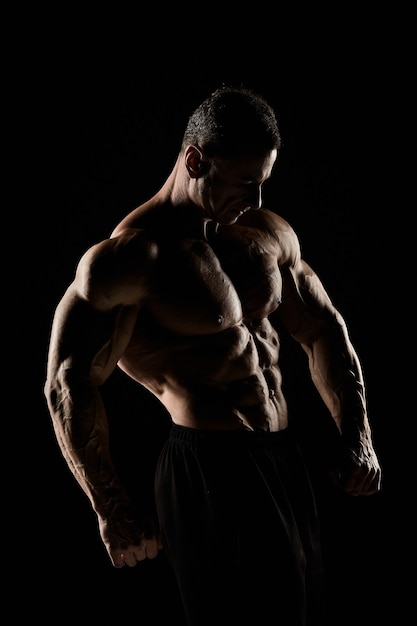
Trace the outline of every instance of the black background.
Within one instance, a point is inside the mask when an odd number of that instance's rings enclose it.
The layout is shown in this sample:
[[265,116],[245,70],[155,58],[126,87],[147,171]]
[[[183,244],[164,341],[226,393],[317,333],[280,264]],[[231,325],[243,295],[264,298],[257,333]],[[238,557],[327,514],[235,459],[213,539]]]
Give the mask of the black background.
[[[333,21],[333,30],[310,31],[308,19],[300,31],[293,17],[290,37],[284,22],[254,24],[248,19],[221,29],[217,21],[204,33],[192,23],[166,36],[153,26],[151,43],[110,23],[99,37],[91,22],[85,32],[78,21],[69,33],[57,28],[39,43],[35,54],[27,54],[20,78],[19,106],[24,108],[24,162],[29,202],[22,237],[25,253],[23,328],[29,332],[18,359],[25,383],[20,385],[17,399],[25,418],[17,421],[16,448],[21,468],[15,491],[21,513],[25,557],[18,559],[13,582],[20,588],[35,587],[31,600],[31,615],[52,618],[57,615],[97,622],[116,617],[139,624],[163,623],[164,615],[182,625],[181,610],[172,576],[163,556],[120,571],[112,568],[100,540],[91,506],[68,470],[57,447],[42,392],[49,332],[54,309],[72,277],[78,260],[87,247],[109,235],[119,219],[158,190],[175,162],[186,119],[197,104],[221,83],[242,84],[262,93],[277,110],[284,145],[274,175],[264,190],[264,205],[288,219],[300,236],[304,258],[315,268],[347,322],[353,342],[359,353],[367,382],[370,420],[384,475],[383,492],[370,498],[346,498],[328,489],[322,471],[331,438],[324,409],[311,387],[304,357],[284,339],[286,389],[315,478],[322,515],[331,624],[374,625],[402,611],[407,600],[401,556],[409,550],[407,533],[399,531],[398,514],[407,517],[408,507],[399,495],[395,471],[402,434],[395,422],[396,403],[390,370],[396,367],[389,353],[393,323],[388,294],[393,289],[391,227],[383,215],[392,190],[392,175],[387,164],[387,142],[394,151],[398,109],[392,110],[392,95],[400,90],[389,43],[371,28],[371,20]],[[158,446],[167,432],[167,416],[119,372],[115,372],[104,388],[120,471],[150,477]],[[151,25],[141,22],[142,37]]]

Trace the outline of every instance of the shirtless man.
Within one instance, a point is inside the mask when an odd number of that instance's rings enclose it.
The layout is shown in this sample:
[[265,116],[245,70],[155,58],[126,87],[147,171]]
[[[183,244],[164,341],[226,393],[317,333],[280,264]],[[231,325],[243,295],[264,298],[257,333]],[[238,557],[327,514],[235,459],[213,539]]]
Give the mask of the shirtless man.
[[[190,116],[176,163],[161,190],[123,219],[108,238],[94,246],[82,256],[74,279],[56,309],[51,335],[45,392],[55,431],[64,458],[97,513],[100,535],[114,567],[132,566],[165,550],[175,573],[188,625],[247,623],[294,625],[319,624],[323,603],[319,530],[314,495],[291,426],[291,420],[280,382],[278,324],[292,336],[306,353],[311,377],[340,433],[340,464],[336,473],[339,487],[352,496],[366,496],[380,491],[381,469],[372,442],[362,371],[345,324],[312,268],[301,258],[299,240],[290,225],[275,213],[262,207],[262,186],[271,176],[282,143],[274,112],[264,99],[249,90],[223,87],[209,96]],[[167,410],[173,425],[161,452],[155,476],[156,520],[133,506],[111,459],[106,408],[99,389],[117,366],[153,394]]]

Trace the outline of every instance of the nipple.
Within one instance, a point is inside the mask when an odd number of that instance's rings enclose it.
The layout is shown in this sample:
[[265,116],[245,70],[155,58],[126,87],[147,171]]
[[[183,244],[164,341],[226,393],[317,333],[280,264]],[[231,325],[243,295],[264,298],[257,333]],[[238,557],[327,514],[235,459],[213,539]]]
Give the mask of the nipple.
[[218,320],[217,320],[219,325],[222,325],[224,322],[224,317],[221,315],[218,316]]

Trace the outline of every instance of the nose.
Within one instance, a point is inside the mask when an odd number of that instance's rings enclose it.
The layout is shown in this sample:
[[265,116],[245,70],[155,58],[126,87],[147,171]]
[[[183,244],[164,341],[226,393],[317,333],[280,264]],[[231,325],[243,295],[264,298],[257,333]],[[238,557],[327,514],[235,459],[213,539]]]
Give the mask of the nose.
[[261,208],[262,204],[262,185],[255,185],[250,189],[250,193],[248,194],[248,198],[251,208],[256,209],[257,209]]

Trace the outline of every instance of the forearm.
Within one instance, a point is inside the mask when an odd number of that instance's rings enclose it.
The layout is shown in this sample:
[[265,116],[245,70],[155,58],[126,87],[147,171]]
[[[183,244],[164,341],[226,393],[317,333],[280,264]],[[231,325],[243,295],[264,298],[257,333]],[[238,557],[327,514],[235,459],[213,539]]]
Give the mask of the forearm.
[[332,323],[323,327],[321,332],[310,345],[302,345],[308,356],[310,372],[313,382],[342,435],[353,443],[370,436],[367,415],[366,396],[363,373],[358,357],[350,341],[345,325],[341,319],[337,316]]
[[93,508],[100,517],[107,518],[119,509],[128,507],[129,499],[118,477],[111,458],[108,441],[108,426],[104,406],[97,389],[91,389],[88,394],[82,393],[83,401],[80,401],[80,394],[67,390],[59,395],[55,403],[49,403],[52,420],[58,444],[71,472],[89,499]]

